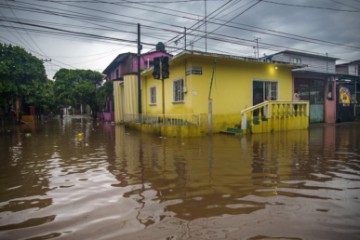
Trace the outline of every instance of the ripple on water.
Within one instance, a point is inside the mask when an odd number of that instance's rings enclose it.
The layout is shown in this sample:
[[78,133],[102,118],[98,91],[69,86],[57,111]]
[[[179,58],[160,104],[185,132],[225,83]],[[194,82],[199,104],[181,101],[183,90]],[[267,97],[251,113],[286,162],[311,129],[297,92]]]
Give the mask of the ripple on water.
[[[76,122],[76,131],[81,130],[86,133],[83,143],[77,142],[70,126],[64,121],[57,138],[52,140],[51,151],[39,150],[47,141],[34,145],[29,141],[13,149],[6,172],[0,168],[1,178],[10,181],[1,181],[0,224],[0,239],[20,239],[26,237],[30,239],[54,238],[65,239],[212,239],[352,239],[359,234],[359,213],[353,210],[359,208],[359,155],[347,147],[351,144],[340,145],[346,141],[334,142],[330,147],[324,148],[324,134],[301,131],[294,134],[281,134],[253,135],[243,138],[223,136],[190,139],[156,138],[149,135],[133,133],[125,134],[125,130],[121,128],[100,131],[83,131],[87,124]],[[32,139],[37,140],[34,133]]]

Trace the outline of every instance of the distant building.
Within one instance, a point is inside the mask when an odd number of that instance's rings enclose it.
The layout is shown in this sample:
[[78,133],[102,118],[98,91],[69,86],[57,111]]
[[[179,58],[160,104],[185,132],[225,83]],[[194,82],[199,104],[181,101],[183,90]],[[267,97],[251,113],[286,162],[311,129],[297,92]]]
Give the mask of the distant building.
[[265,57],[264,60],[267,61],[282,62],[297,65],[292,71],[293,81],[293,87],[294,91],[298,91],[301,100],[308,100],[310,103],[310,122],[313,123],[319,122],[334,123],[336,122],[336,86],[334,83],[336,79],[336,58],[325,55],[312,54],[293,51],[284,51]]
[[354,61],[347,63],[340,64],[336,65],[336,72],[340,74],[350,75],[355,76],[360,76],[360,60],[355,60],[357,61]]
[[[137,78],[132,76],[137,73],[137,54],[128,52],[120,54],[107,66],[103,72],[107,76],[106,79],[113,81],[113,85],[114,93],[113,91],[114,103],[114,115],[113,120],[116,122],[123,122],[124,120],[125,106],[126,108],[126,113],[137,114],[137,111],[135,102],[137,102],[137,88],[135,88]],[[165,47],[163,43],[158,43],[155,51],[141,54],[140,59],[140,67],[142,71],[148,69],[152,67],[154,58],[163,56],[172,57],[172,55],[166,52]],[[124,96],[128,96],[124,100]]]
[[337,109],[337,119],[340,123],[340,121],[348,121],[360,116],[360,60],[358,60],[336,65],[336,70],[338,74],[337,77],[337,94],[339,98]]

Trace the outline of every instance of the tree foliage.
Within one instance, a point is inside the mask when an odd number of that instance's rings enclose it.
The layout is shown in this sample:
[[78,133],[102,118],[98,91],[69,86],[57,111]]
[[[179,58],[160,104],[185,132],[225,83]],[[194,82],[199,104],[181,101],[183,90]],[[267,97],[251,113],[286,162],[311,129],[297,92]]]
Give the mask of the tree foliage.
[[48,98],[49,93],[51,93],[51,84],[46,76],[45,69],[42,61],[24,50],[23,48],[16,46],[0,44],[0,108],[6,107],[7,103],[17,98],[25,99],[25,101],[29,100],[28,104],[45,104],[49,105],[51,98]]
[[39,107],[41,110],[45,112],[54,111],[58,108],[54,99],[54,81],[48,80],[47,81],[38,83],[35,83],[29,86],[29,92],[32,92],[26,98],[26,102],[27,104]]
[[79,106],[80,104],[89,105],[92,111],[94,118],[98,112],[99,106],[97,100],[97,96],[98,88],[100,87],[103,80],[103,75],[98,72],[90,70],[80,70],[64,69],[60,69],[54,76],[55,81],[54,92],[56,97],[57,103],[65,107],[74,106]]
[[111,81],[106,81],[98,90],[97,95],[97,99],[99,106],[102,110],[108,110],[108,104],[111,99],[112,102],[113,98],[113,82]]

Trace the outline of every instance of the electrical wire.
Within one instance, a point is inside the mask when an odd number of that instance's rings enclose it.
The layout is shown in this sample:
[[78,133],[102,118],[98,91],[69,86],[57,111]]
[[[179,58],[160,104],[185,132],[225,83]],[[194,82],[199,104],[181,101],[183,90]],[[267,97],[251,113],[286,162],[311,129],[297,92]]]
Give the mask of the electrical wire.
[[[298,40],[301,41],[317,43],[316,42],[323,44],[321,43],[330,44],[334,46],[338,46],[339,45],[350,48],[352,48],[355,46],[350,46],[337,43],[332,43],[334,42],[320,40],[311,38],[307,38],[302,36],[291,34],[287,35],[289,36],[283,35],[287,33],[285,33],[274,31],[271,30],[258,28],[258,30],[250,29],[245,28],[217,22],[209,21],[210,23],[219,24],[219,25],[223,24],[223,26],[230,27],[236,29],[253,32],[257,32],[263,34],[271,35],[280,37],[284,37],[290,39]],[[251,28],[255,28],[254,26],[246,25],[244,26]],[[176,26],[174,27],[182,28],[184,28],[180,26]],[[70,5],[71,6],[79,7],[80,6]],[[90,10],[94,10],[95,9],[87,8]],[[108,13],[110,12],[105,12]],[[357,48],[359,47],[354,47]]]
[[286,6],[290,7],[305,8],[312,9],[325,10],[329,11],[346,12],[351,12],[355,13],[360,12],[359,10],[352,10],[340,9],[325,7],[314,6],[306,5],[293,4],[287,3],[283,3],[275,2],[267,0],[263,0],[263,2],[272,4]]
[[[66,18],[70,18],[75,20],[86,21],[90,24],[94,24],[94,22],[113,23],[113,22],[120,23],[127,27],[132,26],[130,22],[123,21],[116,19],[110,19],[93,15],[88,14],[84,14],[77,12],[63,12],[41,9],[41,11],[39,7],[36,9],[32,9],[32,11],[39,11],[43,14],[48,14]],[[252,40],[238,39],[232,36],[220,36],[212,32],[209,34],[209,38],[214,41],[221,41],[236,45],[251,46]],[[95,34],[93,36],[89,35],[86,35],[86,33],[77,35],[71,32],[64,32],[63,29],[60,30],[56,33],[50,33],[51,29],[47,29],[48,33],[62,35],[66,34],[67,37],[83,38],[94,39],[99,41],[114,42],[119,42],[118,40],[105,37],[100,37]],[[183,30],[183,26],[177,26],[173,24],[162,24],[168,28],[161,28],[147,25],[141,26],[146,29],[154,31],[163,31],[169,34],[173,33],[178,34],[182,34],[182,31],[174,30],[174,28]],[[222,21],[222,23],[216,22],[213,20],[208,22],[210,23],[218,24],[218,26],[233,27],[231,28],[242,30],[255,32],[254,30],[237,28],[231,21],[226,23],[227,22]],[[196,29],[190,29],[194,32],[193,36],[198,35],[204,34],[204,32]],[[286,49],[286,47],[282,46],[268,46],[268,50],[278,48]],[[186,16],[180,16],[186,19],[198,22],[195,18]],[[273,32],[266,33],[267,30],[263,30],[263,34],[276,34]],[[327,44],[326,41],[320,41],[316,44]],[[294,37],[296,41],[297,40],[306,42],[306,39],[301,40]],[[266,43],[260,43],[262,47],[266,47]],[[171,47],[175,50],[177,49],[181,50],[181,48]],[[108,26],[104,25],[103,28],[111,28]],[[133,45],[134,41],[127,44]],[[136,34],[133,30],[130,34]],[[48,2],[58,2],[56,1],[45,1]],[[359,47],[351,46],[352,47],[359,49]],[[34,29],[30,31],[41,31],[39,30],[34,30]],[[278,36],[281,37],[290,37],[288,36]],[[149,45],[147,46],[154,46],[154,44]],[[128,3],[130,1],[122,1]],[[149,11],[144,8],[143,9],[145,11]],[[41,30],[43,34],[45,30]],[[246,43],[240,41],[248,41]],[[150,35],[149,35],[149,37],[155,37]],[[316,42],[315,39],[312,43]],[[128,15],[123,17],[129,17]],[[123,41],[122,44],[126,44]],[[152,23],[156,24],[155,21]],[[334,44],[330,42],[329,44]],[[92,28],[88,27],[90,29]]]
[[209,33],[205,33],[205,35],[195,40],[192,41],[195,42],[196,42],[203,38],[209,34],[216,32],[218,30],[223,27],[228,23],[232,21],[240,16],[251,9],[252,8],[254,7],[262,1],[263,0],[254,0],[257,1],[250,6],[248,7],[247,8],[236,15],[229,20],[224,23],[219,25],[218,27],[214,29],[210,32]]

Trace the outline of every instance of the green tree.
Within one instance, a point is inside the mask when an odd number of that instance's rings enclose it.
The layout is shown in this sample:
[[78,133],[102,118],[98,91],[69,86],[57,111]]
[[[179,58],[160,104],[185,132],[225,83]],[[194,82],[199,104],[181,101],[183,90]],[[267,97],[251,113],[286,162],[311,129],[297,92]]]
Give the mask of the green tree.
[[97,99],[100,109],[109,110],[108,108],[108,104],[111,99],[112,102],[113,98],[113,82],[111,81],[107,81],[98,89],[97,94]]
[[58,107],[57,107],[54,98],[55,100],[54,89],[54,81],[48,80],[44,82],[37,82],[29,86],[29,90],[28,90],[31,94],[27,95],[26,99],[26,103],[30,105],[36,106],[40,112],[45,112],[56,111]]
[[97,101],[97,89],[100,87],[104,77],[101,73],[95,71],[89,70],[80,70],[64,69],[60,69],[54,76],[55,81],[54,92],[56,99],[57,103],[65,107],[74,106],[79,106],[80,104],[89,105],[91,109],[93,118],[95,119],[97,115],[99,108],[99,104]]
[[23,48],[16,46],[0,44],[0,107],[2,110],[6,109],[7,104],[16,100],[18,108],[17,111],[17,116],[21,110],[22,101],[30,97],[35,99],[46,92],[38,91],[34,92],[37,86],[49,84],[46,76],[45,69],[42,61],[24,50]]

